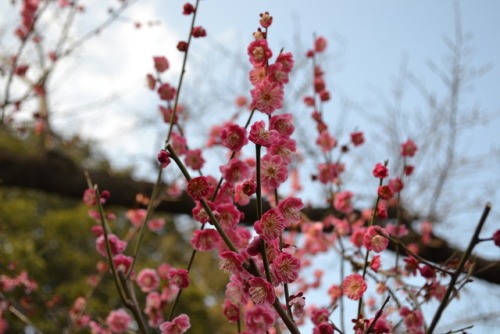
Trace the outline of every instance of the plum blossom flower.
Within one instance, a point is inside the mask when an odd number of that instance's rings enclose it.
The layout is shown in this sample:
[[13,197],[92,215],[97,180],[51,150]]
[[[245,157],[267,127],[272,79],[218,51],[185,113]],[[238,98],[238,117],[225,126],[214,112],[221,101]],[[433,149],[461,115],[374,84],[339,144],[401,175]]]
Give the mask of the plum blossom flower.
[[155,269],[146,268],[146,269],[141,270],[137,276],[136,280],[141,290],[142,291],[146,293],[156,290],[159,287],[160,279]]
[[298,277],[301,264],[300,260],[291,254],[286,252],[283,252],[277,256],[273,261],[272,266],[274,274],[278,278],[280,282],[287,283],[291,283],[295,281]]
[[[112,256],[119,254],[117,253],[122,253],[125,249],[127,245],[127,242],[125,241],[120,240],[117,236],[113,234],[109,234],[108,239]],[[107,253],[105,239],[104,234],[99,236],[96,240],[96,248],[99,253],[104,256],[107,257]]]
[[303,209],[304,205],[301,199],[295,197],[291,197],[281,201],[278,205],[278,209],[285,219],[286,226],[290,226],[292,224],[297,223],[301,221],[301,215],[300,211]]
[[257,306],[245,312],[245,323],[247,328],[251,334],[257,334],[264,333],[274,324],[275,320],[275,314],[273,310],[268,307],[262,306]]
[[406,143],[401,144],[401,155],[405,157],[413,157],[415,154],[418,148],[415,143],[411,140],[410,139],[405,142]]
[[260,305],[265,304],[263,303],[273,304],[275,300],[274,289],[271,283],[261,277],[253,277],[248,281],[249,285],[249,289],[248,291],[250,296],[252,300],[255,304]]
[[317,37],[314,43],[314,48],[315,52],[321,53],[322,52],[326,49],[327,43],[326,39],[323,37]]
[[220,241],[220,237],[217,231],[213,229],[205,229],[203,230],[197,230],[193,232],[193,236],[191,240],[191,244],[193,245],[193,248],[199,251],[209,251],[215,249]]
[[268,147],[278,138],[279,134],[276,130],[267,130],[264,121],[256,121],[251,127],[249,134],[249,140],[256,144],[266,147]]
[[201,177],[196,177],[190,180],[188,183],[186,191],[194,200],[199,200],[205,197],[209,194],[210,188],[209,184],[206,177],[200,176]]
[[169,83],[164,83],[159,87],[157,91],[159,95],[161,100],[163,100],[170,101],[174,99],[176,91],[176,89],[168,84]]
[[160,150],[160,151],[157,156],[157,158],[161,165],[161,168],[163,168],[167,167],[170,163],[170,153],[164,150]]
[[226,251],[219,253],[220,260],[219,268],[227,273],[231,273],[235,274],[243,271],[243,264],[244,260],[243,256],[239,254],[232,251]]
[[112,333],[121,333],[125,332],[128,328],[131,321],[132,320],[125,310],[121,309],[119,310],[115,310],[110,312],[106,319],[106,323],[107,323]]
[[185,314],[181,314],[175,318],[171,321],[163,322],[159,327],[161,334],[182,334],[186,332],[191,326],[189,317]]
[[379,231],[386,233],[384,229],[378,226],[369,226],[364,236],[363,241],[364,245],[368,250],[372,250],[377,253],[379,253],[383,251],[387,248],[389,241],[388,239],[376,232]]
[[247,163],[244,162],[237,158],[232,158],[227,165],[224,165],[218,168],[222,173],[223,178],[230,184],[235,184],[245,179],[248,179],[250,175],[250,168]]
[[267,154],[261,159],[260,170],[260,175],[262,186],[270,189],[274,189],[278,188],[281,183],[285,182],[288,176],[288,171],[287,167],[283,162],[280,156]]
[[154,66],[157,71],[161,73],[165,71],[169,68],[169,64],[167,58],[163,56],[156,56],[154,57],[153,58],[154,62]]
[[280,135],[286,137],[290,137],[293,133],[295,128],[292,122],[293,118],[294,117],[290,114],[283,114],[279,115],[275,115],[271,117],[270,122],[269,128],[272,130],[276,130]]
[[386,200],[387,200],[391,199],[394,195],[394,194],[390,187],[388,186],[380,186],[378,189],[378,195],[381,199]]
[[189,285],[189,275],[188,271],[184,269],[180,269],[170,268],[167,275],[171,282],[181,289],[186,289]]
[[226,299],[223,306],[223,312],[228,321],[234,323],[238,322],[239,318],[240,318],[240,311],[238,306],[234,304],[228,299]]
[[355,300],[359,300],[367,289],[367,285],[360,274],[353,274],[346,277],[343,281],[342,285],[342,289],[345,295],[350,299]]
[[259,236],[263,239],[267,241],[271,241],[278,238],[282,233],[285,227],[285,219],[277,209],[271,209],[264,213],[259,221],[255,222],[254,226],[255,230]]
[[227,123],[221,130],[220,134],[221,144],[232,151],[239,151],[242,147],[248,143],[248,139],[246,134],[246,130],[244,128],[232,123]]
[[273,21],[273,17],[271,16],[270,16],[269,12],[265,12],[260,14],[260,18],[259,22],[262,28],[267,28],[271,25]]
[[272,52],[269,47],[266,39],[258,39],[252,42],[251,42],[247,49],[248,55],[249,55],[251,64],[255,67],[262,67],[266,65],[268,60],[272,57]]
[[193,149],[195,150],[190,150],[186,151],[184,161],[186,165],[194,170],[201,170],[205,162],[205,161],[202,156],[202,153],[200,149]]
[[353,210],[353,208],[351,200],[353,196],[353,193],[349,191],[342,191],[344,192],[340,192],[335,195],[334,205],[335,209],[343,213],[351,213]]
[[381,163],[377,163],[373,170],[373,175],[377,178],[384,178],[388,176],[388,168],[382,164]]
[[283,101],[284,95],[283,86],[276,82],[272,82],[266,79],[258,82],[253,90],[251,90],[252,102],[252,107],[270,116],[274,111],[283,107]]
[[355,133],[351,133],[351,142],[352,142],[354,146],[359,146],[364,143],[364,137],[362,132],[353,132]]

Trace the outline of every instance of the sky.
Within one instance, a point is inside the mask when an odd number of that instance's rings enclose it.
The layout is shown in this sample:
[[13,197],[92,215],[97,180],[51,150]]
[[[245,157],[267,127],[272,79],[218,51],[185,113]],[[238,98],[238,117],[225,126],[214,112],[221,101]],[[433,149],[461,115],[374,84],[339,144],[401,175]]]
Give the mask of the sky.
[[[327,56],[322,59],[334,100],[326,108],[325,119],[344,136],[355,128],[374,133],[368,140],[377,141],[374,118],[384,122],[386,105],[391,101],[394,81],[403,63],[423,83],[438,94],[443,94],[442,87],[428,66],[429,59],[440,65],[447,66],[445,36],[453,38],[455,30],[455,5],[459,5],[463,32],[471,32],[471,63],[477,67],[491,63],[490,71],[476,81],[462,101],[464,108],[478,107],[481,115],[496,114],[496,118],[481,124],[460,137],[458,150],[466,155],[485,154],[493,150],[489,168],[482,172],[474,171],[472,192],[482,199],[481,192],[486,193],[488,184],[498,184],[498,174],[500,139],[500,103],[497,97],[500,84],[500,1],[473,1],[426,0],[416,1],[383,0],[375,1],[362,0],[342,1],[256,0],[252,1],[202,0],[198,12],[198,23],[207,30],[208,37],[194,41],[187,71],[184,103],[195,105],[208,123],[221,121],[221,112],[239,95],[249,95],[245,84],[247,63],[246,48],[258,23],[259,14],[268,10],[275,20],[269,31],[269,41],[276,55],[282,47],[285,51],[308,50],[314,36],[324,36],[328,41]],[[180,14],[183,2],[142,0],[133,4],[118,21],[96,38],[91,39],[69,59],[63,63],[53,79],[54,124],[59,132],[69,135],[77,133],[96,141],[100,149],[119,167],[134,166],[139,177],[151,179],[152,161],[165,135],[165,126],[158,123],[157,101],[155,96],[144,87],[144,75],[152,70],[152,56],[165,55],[169,59],[171,68],[164,78],[175,84],[179,75],[181,58],[175,47],[177,41],[185,39],[190,19]],[[98,0],[81,1],[87,6],[86,12],[79,18],[72,34],[77,37],[106,17],[106,7]],[[454,241],[460,244],[467,241],[472,225],[457,222],[476,221],[482,208],[478,205],[471,213],[454,216],[445,229],[455,231]],[[408,118],[415,117],[425,105],[416,91],[410,89],[403,102]],[[16,20],[8,1],[0,1],[0,21],[8,25]],[[9,50],[16,42],[8,37],[8,31],[0,42],[0,50]],[[498,258],[498,249],[480,246],[480,254]],[[499,194],[493,191],[494,217],[498,218]],[[286,108],[299,112],[305,109],[300,105],[291,104]],[[406,129],[410,138],[420,129],[411,126]],[[142,22],[142,29],[134,29],[134,22]],[[150,28],[146,22],[160,22]],[[486,228],[491,232],[495,228],[492,223]],[[192,127],[187,130],[195,133],[198,128]],[[363,151],[367,157],[374,152]]]

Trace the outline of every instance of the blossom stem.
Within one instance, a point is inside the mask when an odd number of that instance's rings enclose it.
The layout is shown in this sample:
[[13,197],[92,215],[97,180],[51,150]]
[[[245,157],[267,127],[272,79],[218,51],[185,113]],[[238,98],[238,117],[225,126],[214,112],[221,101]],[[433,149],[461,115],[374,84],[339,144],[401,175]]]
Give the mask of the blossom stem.
[[475,231],[468,246],[466,251],[464,252],[458,265],[456,270],[452,276],[445,294],[435,314],[427,332],[427,334],[431,334],[434,330],[448,304],[448,301],[453,291],[458,278],[471,254],[473,249],[477,244],[479,239],[479,235],[488,216],[491,209],[491,203],[487,202],[482,214]]

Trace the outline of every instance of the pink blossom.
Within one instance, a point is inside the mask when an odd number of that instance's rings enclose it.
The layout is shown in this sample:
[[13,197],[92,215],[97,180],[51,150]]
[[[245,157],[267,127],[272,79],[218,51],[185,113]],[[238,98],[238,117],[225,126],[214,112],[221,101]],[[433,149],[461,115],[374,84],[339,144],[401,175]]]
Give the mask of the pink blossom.
[[169,67],[169,64],[167,59],[163,56],[157,56],[153,57],[154,62],[154,66],[157,71],[161,73],[162,72],[166,71]]
[[274,289],[271,283],[261,277],[252,277],[248,282],[250,287],[248,291],[251,298],[254,303],[258,305],[261,305],[265,303],[269,304],[273,304],[275,300]]
[[269,125],[270,130],[276,130],[281,136],[290,137],[293,133],[295,128],[292,122],[293,118],[294,117],[290,114],[283,114],[279,115],[275,115],[271,117]]
[[237,184],[235,187],[234,197],[234,201],[239,205],[241,206],[245,206],[249,204],[250,202],[250,197],[244,192],[243,188],[243,184]]
[[232,274],[230,277],[230,282],[226,286],[225,294],[228,299],[234,304],[238,304],[245,305],[249,300],[248,290],[246,285],[247,285],[246,281],[245,281],[236,274]]
[[278,206],[278,209],[282,215],[285,219],[285,226],[289,226],[292,224],[299,223],[301,220],[301,211],[304,206],[301,199],[294,197],[290,197],[285,200],[280,202]]
[[281,63],[277,62],[276,63],[269,66],[267,72],[267,77],[271,82],[275,82],[281,85],[285,84],[289,82],[288,72],[284,71],[283,66]]
[[196,177],[191,179],[188,183],[186,190],[189,196],[195,200],[199,200],[205,197],[209,194],[210,188],[207,178],[203,176],[199,176],[201,177]]
[[355,300],[359,300],[367,289],[367,285],[360,274],[353,274],[348,276],[343,280],[342,287],[343,293],[350,299]]
[[93,189],[86,189],[84,192],[83,196],[83,200],[84,204],[88,206],[92,206],[96,205],[96,197],[95,190]]
[[404,322],[409,332],[415,334],[419,334],[423,333],[424,319],[422,312],[418,310],[411,311],[408,307],[404,306],[400,309],[400,310],[399,314],[404,317]]
[[195,12],[195,7],[190,3],[185,3],[183,7],[183,15],[189,15]]
[[352,234],[350,238],[351,243],[356,247],[359,248],[363,245],[363,241],[366,230],[367,229],[363,227],[359,227],[354,229]]
[[268,60],[272,57],[272,52],[268,46],[267,40],[263,39],[259,39],[250,43],[247,49],[247,52],[250,58],[251,64],[255,67],[262,67],[266,65]]
[[335,148],[337,144],[337,141],[329,134],[327,130],[323,131],[322,131],[316,141],[316,144],[320,146],[323,153],[324,152],[328,152]]
[[215,209],[218,214],[218,220],[221,226],[225,229],[229,229],[234,228],[239,221],[241,217],[241,213],[235,205],[231,203],[219,203],[221,204],[216,204]]
[[256,67],[249,71],[249,79],[252,85],[255,86],[267,78],[267,71],[265,67]]
[[320,323],[327,322],[329,318],[330,312],[325,308],[314,308],[311,313],[311,320],[315,325],[319,325]]
[[195,38],[199,38],[208,36],[206,31],[203,27],[199,26],[195,26],[192,31],[192,36]]
[[344,192],[340,192],[335,195],[334,205],[335,209],[343,213],[351,213],[353,210],[353,208],[351,200],[353,196],[353,193],[349,191],[342,191]]
[[268,307],[259,305],[249,310],[245,314],[245,323],[247,327],[251,334],[259,334],[264,333],[274,324],[275,320],[275,314],[273,310]]
[[418,148],[415,143],[411,140],[410,139],[405,142],[406,143],[401,144],[401,155],[405,157],[413,157],[415,154]]
[[294,64],[293,55],[290,53],[282,53],[280,54],[279,54],[276,60],[277,63],[281,63],[283,66],[282,65],[282,70],[289,73],[293,68]]
[[302,292],[298,293],[300,294],[290,296],[289,302],[288,305],[292,308],[294,317],[299,318],[300,318],[304,315],[305,299]]
[[202,156],[202,153],[200,149],[196,149],[194,150],[190,150],[186,151],[184,161],[186,165],[194,170],[201,170],[205,162],[205,161]]
[[174,99],[176,91],[176,89],[168,84],[169,83],[164,83],[159,87],[157,91],[159,95],[161,100],[163,100],[170,101]]
[[264,213],[259,221],[255,222],[254,226],[255,230],[259,236],[263,239],[267,241],[271,241],[278,238],[282,233],[285,227],[285,219],[277,209],[271,209]]
[[113,259],[114,265],[117,271],[121,271],[126,274],[127,274],[131,266],[133,259],[132,257],[126,256],[123,254],[117,254],[117,255],[113,257]]
[[158,219],[153,219],[149,220],[147,224],[150,231],[158,231],[162,229],[164,227],[165,223],[165,219],[161,218],[156,218]]
[[[127,245],[127,242],[120,240],[117,236],[113,234],[109,234],[108,237],[111,254],[113,256],[124,251]],[[107,253],[105,239],[104,234],[103,234],[96,239],[96,248],[99,253],[104,256],[107,257]]]
[[314,43],[314,48],[315,52],[321,53],[322,52],[326,49],[327,43],[326,39],[323,37],[317,37]]
[[355,133],[351,133],[351,142],[352,142],[354,146],[359,146],[364,143],[364,137],[362,132],[353,132]]
[[301,265],[301,263],[299,259],[295,257],[291,254],[286,252],[283,252],[277,256],[273,261],[272,266],[274,274],[278,278],[280,282],[287,283],[292,283],[298,278]]
[[339,297],[340,298],[342,295],[342,289],[340,286],[333,284],[328,290],[328,294],[331,298],[331,303],[334,304],[335,304]]
[[222,129],[220,135],[221,140],[221,144],[232,151],[239,151],[242,147],[248,143],[248,139],[246,134],[246,130],[244,128],[232,123],[227,123]]
[[259,121],[254,123],[251,127],[249,134],[249,140],[256,144],[266,147],[268,147],[278,138],[279,134],[276,130],[266,130],[266,126],[264,121]]
[[288,164],[292,162],[294,153],[296,152],[296,144],[295,140],[287,137],[281,137],[269,146],[267,153],[271,155],[275,155],[279,156],[284,164]]
[[172,321],[164,322],[159,326],[160,331],[161,329],[161,334],[182,334],[186,332],[191,326],[189,318],[186,314],[182,314],[178,316]]
[[380,268],[381,264],[380,255],[375,255],[374,257],[373,255],[372,261],[370,263],[370,267],[374,272],[378,272],[378,271]]
[[[196,201],[196,205],[195,206],[192,210],[192,214],[194,219],[203,224],[206,223],[210,222],[210,218],[201,203],[202,202]],[[214,210],[215,206],[214,202],[207,201],[207,204],[211,210]]]
[[191,244],[193,245],[193,248],[199,251],[209,251],[215,249],[220,241],[220,237],[217,231],[213,229],[205,229],[203,230],[197,230],[193,232],[193,236],[191,240]]
[[313,330],[313,334],[333,334],[334,332],[334,325],[328,322],[323,322],[314,327]]
[[147,210],[143,209],[128,209],[125,215],[128,220],[135,226],[141,226],[144,222],[147,212]]
[[111,311],[107,318],[106,317],[106,322],[108,325],[112,333],[122,333],[126,331],[127,330],[132,319],[131,318],[127,313],[127,312],[121,309],[119,310]]
[[267,154],[261,159],[260,170],[260,175],[262,186],[270,189],[274,189],[278,188],[281,183],[285,182],[288,176],[288,170],[286,166],[283,162],[280,156]]
[[175,132],[172,132],[169,142],[176,154],[180,156],[186,153],[187,149],[186,140],[183,136],[180,135]]
[[373,170],[373,175],[377,178],[384,178],[388,176],[388,168],[382,164],[381,163],[377,163]]
[[137,276],[136,280],[141,290],[142,291],[147,293],[156,290],[159,286],[160,280],[156,270],[147,268],[142,270],[141,270]]
[[391,199],[394,195],[394,194],[390,187],[388,186],[380,186],[378,189],[378,195],[381,199],[386,200],[387,200]]
[[167,167],[170,163],[170,153],[162,149],[159,153],[158,152],[157,158],[161,165],[161,168],[163,168]]
[[367,250],[372,250],[377,253],[384,251],[388,247],[389,240],[376,232],[379,231],[386,233],[384,229],[378,226],[369,226],[364,236],[363,243]]
[[172,283],[176,285],[180,289],[184,289],[188,287],[189,285],[189,273],[187,270],[183,269],[178,269],[170,268],[168,272],[168,277]]
[[401,237],[407,235],[408,233],[408,229],[403,225],[397,225],[397,226],[391,223],[387,223],[385,227],[386,230],[389,235],[397,237]]
[[230,184],[235,184],[241,181],[249,178],[250,174],[250,168],[247,163],[242,161],[237,158],[232,158],[228,164],[220,167],[219,168],[222,173],[223,178]]
[[238,321],[240,317],[240,312],[239,307],[231,302],[230,300],[226,299],[223,306],[223,312],[225,316],[228,321],[234,323],[238,322]]
[[220,269],[226,272],[227,273],[231,273],[236,274],[243,271],[243,264],[244,260],[243,256],[239,254],[232,251],[226,251],[219,253],[220,260],[220,264],[219,265]]
[[263,80],[257,84],[253,90],[251,90],[252,102],[252,107],[270,116],[275,110],[282,108],[284,95],[283,86],[275,82],[272,82],[268,80]]

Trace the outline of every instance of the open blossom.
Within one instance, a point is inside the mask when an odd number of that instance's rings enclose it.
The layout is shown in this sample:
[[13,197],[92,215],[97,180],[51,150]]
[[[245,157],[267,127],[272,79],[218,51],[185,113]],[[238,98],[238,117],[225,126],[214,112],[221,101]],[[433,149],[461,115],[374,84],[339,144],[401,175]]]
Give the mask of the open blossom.
[[304,205],[301,199],[295,197],[291,197],[279,202],[278,209],[281,213],[285,219],[285,225],[288,226],[291,224],[297,223],[301,221],[301,215],[300,211],[303,209]]
[[236,305],[232,303],[229,299],[225,299],[225,301],[223,307],[223,313],[228,321],[234,323],[238,322],[240,318],[240,311],[239,306]]
[[249,178],[250,174],[250,168],[247,163],[242,161],[237,158],[232,158],[227,165],[224,165],[218,168],[222,173],[224,180],[230,184],[235,184],[239,182]]
[[335,148],[337,144],[337,141],[329,134],[327,130],[323,130],[320,134],[316,141],[316,144],[320,146],[323,153],[324,152],[328,152]]
[[189,317],[185,314],[182,314],[173,319],[173,321],[163,322],[159,327],[161,334],[182,334],[186,332],[191,326]]
[[244,260],[243,256],[239,254],[232,251],[225,251],[218,254],[221,260],[220,259],[219,268],[227,273],[233,273],[235,274],[243,271],[243,264]]
[[268,307],[262,306],[256,306],[245,312],[245,323],[249,333],[254,334],[259,334],[264,333],[269,330],[275,321],[275,315],[274,310]]
[[346,277],[345,278],[342,284],[342,289],[344,294],[350,299],[355,300],[359,300],[367,289],[367,285],[360,274],[353,274]]
[[289,77],[288,72],[287,72],[283,70],[283,66],[281,63],[277,62],[268,67],[267,71],[267,75],[268,79],[272,82],[276,82],[279,84],[285,84],[289,82]]
[[274,189],[278,188],[281,183],[285,182],[288,176],[288,171],[287,167],[283,162],[280,156],[267,154],[261,159],[260,170],[261,185],[269,189]]
[[415,143],[411,140],[407,140],[405,143],[401,144],[401,155],[405,157],[413,157],[418,149]]
[[271,209],[264,213],[259,221],[255,222],[254,226],[255,230],[259,236],[263,239],[267,241],[271,241],[278,238],[284,230],[285,226],[285,220],[279,211],[275,209]]
[[202,156],[202,153],[200,149],[196,149],[194,150],[190,150],[186,151],[184,161],[186,165],[194,170],[201,170],[205,162],[205,161]]
[[418,334],[423,333],[424,318],[422,312],[419,310],[411,311],[408,307],[404,306],[400,309],[400,315],[404,317],[404,322],[409,332],[412,333]]
[[174,99],[176,91],[176,89],[168,84],[169,83],[164,83],[159,87],[157,91],[160,96],[160,99],[163,100],[170,101]]
[[253,277],[248,281],[249,285],[249,294],[252,300],[255,304],[260,305],[265,304],[263,303],[273,304],[275,300],[274,289],[271,283],[261,277]]
[[248,143],[248,140],[246,132],[244,128],[232,123],[230,123],[225,125],[222,129],[220,133],[221,144],[232,151],[239,151],[242,147]]
[[141,290],[142,291],[147,293],[157,289],[159,287],[160,279],[155,269],[146,268],[142,270],[141,270],[137,276],[136,280]]
[[115,310],[110,312],[110,313],[106,319],[106,323],[107,323],[112,333],[122,333],[126,331],[127,330],[132,319],[131,318],[127,313],[127,312],[121,309],[119,310]]
[[280,282],[285,283],[292,283],[298,278],[301,265],[300,260],[291,254],[286,252],[283,252],[277,256],[273,261],[272,266],[274,274],[278,278]]
[[141,226],[143,223],[147,213],[147,210],[143,209],[129,209],[126,213],[125,215],[128,220],[135,226]]
[[[108,237],[111,254],[113,256],[123,252],[127,246],[127,242],[125,241],[120,240],[117,236],[113,234],[109,234]],[[104,234],[101,234],[96,240],[96,248],[99,253],[104,256],[107,257],[107,253],[105,239]]]
[[168,279],[174,284],[181,289],[186,289],[189,285],[189,275],[188,271],[184,269],[180,269],[170,268],[167,275]]
[[251,64],[255,67],[262,67],[266,65],[268,60],[272,57],[272,52],[269,47],[266,39],[259,39],[250,43],[247,50],[250,60]]
[[281,115],[276,115],[272,116],[270,120],[269,125],[270,130],[276,130],[281,136],[290,137],[293,133],[295,128],[293,124],[293,116],[290,114],[279,114]]
[[389,180],[389,184],[388,184],[391,190],[395,193],[396,193],[402,190],[404,186],[404,185],[401,179],[399,178],[396,178]]
[[205,197],[209,194],[210,188],[210,186],[208,182],[206,177],[200,176],[202,177],[196,177],[190,180],[188,183],[186,191],[194,200],[199,200]]
[[166,71],[169,67],[169,64],[167,59],[163,56],[157,56],[153,57],[154,62],[154,66],[157,71],[161,73],[162,72]]
[[275,155],[279,156],[284,164],[288,164],[293,161],[294,154],[296,151],[296,143],[294,139],[282,136],[280,137],[268,147],[267,153],[271,155]]
[[257,84],[253,90],[251,90],[252,102],[252,106],[258,110],[270,116],[275,110],[283,107],[283,101],[284,95],[283,86],[278,83],[267,80],[263,80]]
[[220,237],[217,231],[213,229],[205,229],[203,230],[197,230],[193,232],[193,236],[191,240],[191,244],[193,245],[193,248],[199,251],[209,251],[215,249],[220,241]]
[[353,193],[349,191],[342,191],[344,192],[340,192],[335,195],[334,205],[335,209],[343,213],[351,213],[353,210],[353,208],[351,200],[353,196]]
[[130,269],[133,259],[132,257],[127,256],[123,254],[117,254],[117,255],[113,257],[113,259],[114,265],[117,271],[121,271],[126,274],[127,274],[129,269]]
[[278,138],[279,134],[276,130],[266,130],[266,126],[264,121],[256,121],[251,127],[249,134],[249,140],[254,143],[266,147],[268,147]]
[[378,226],[369,226],[364,236],[363,243],[367,250],[372,250],[377,253],[384,251],[388,247],[389,240],[376,232],[379,231],[386,233],[384,229]]

